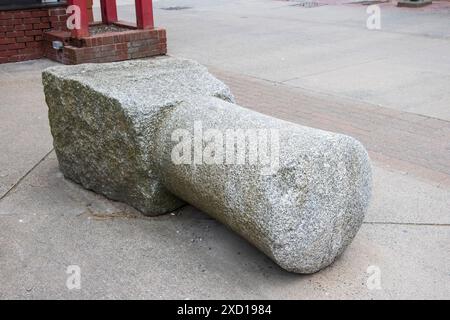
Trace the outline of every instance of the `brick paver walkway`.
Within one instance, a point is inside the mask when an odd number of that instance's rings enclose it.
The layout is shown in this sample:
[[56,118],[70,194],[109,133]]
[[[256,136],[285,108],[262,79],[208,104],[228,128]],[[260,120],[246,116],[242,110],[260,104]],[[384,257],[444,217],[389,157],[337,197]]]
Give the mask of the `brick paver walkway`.
[[411,113],[404,112],[350,100],[312,93],[302,89],[210,68],[211,72],[224,82],[229,85],[239,104],[253,110],[303,125],[346,134],[354,137],[361,141],[367,148],[372,159],[442,186],[450,186],[450,122]]

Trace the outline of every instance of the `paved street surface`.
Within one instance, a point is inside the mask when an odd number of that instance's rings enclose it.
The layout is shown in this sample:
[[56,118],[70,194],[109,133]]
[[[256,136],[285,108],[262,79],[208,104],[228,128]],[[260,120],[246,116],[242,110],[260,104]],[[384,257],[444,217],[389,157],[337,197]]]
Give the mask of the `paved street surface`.
[[[188,206],[166,216],[148,219],[126,205],[108,200],[64,179],[58,168],[47,120],[47,110],[40,81],[40,71],[55,63],[45,60],[0,65],[0,298],[175,298],[184,299],[207,298],[284,298],[288,299],[343,298],[450,298],[450,89],[450,2],[439,2],[422,9],[400,9],[388,4],[381,4],[382,29],[374,32],[366,29],[366,5],[318,1],[325,5],[312,8],[292,6],[296,2],[267,0],[225,1],[179,1],[160,0],[155,3],[156,24],[168,28],[169,54],[195,59],[208,66],[212,73],[229,85],[242,106],[301,124],[352,135],[364,143],[373,161],[374,187],[372,203],[360,232],[343,256],[330,267],[314,275],[299,275],[285,272],[245,241],[222,225],[196,209]],[[71,265],[81,266],[81,290],[68,290],[66,268]],[[121,20],[133,19],[133,7],[119,0]],[[373,270],[381,275],[380,288],[373,288]]]

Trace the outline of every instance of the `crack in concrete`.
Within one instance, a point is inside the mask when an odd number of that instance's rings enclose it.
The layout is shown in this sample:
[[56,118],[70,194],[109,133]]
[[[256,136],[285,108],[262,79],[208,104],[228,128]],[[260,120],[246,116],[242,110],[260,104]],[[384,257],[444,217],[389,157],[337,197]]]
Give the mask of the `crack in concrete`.
[[54,148],[53,148],[47,153],[34,165],[21,177],[17,180],[18,181],[0,197],[0,202],[4,199],[19,186],[22,181],[35,169],[54,151]]
[[360,62],[361,63],[348,64],[335,68],[307,74],[301,76],[295,77],[286,80],[276,81],[279,83],[285,84],[293,87],[297,87],[288,82],[298,80],[300,80],[304,78],[317,76],[322,74],[329,73],[345,69],[362,65],[389,59],[386,57],[379,57],[381,58],[372,59]]
[[450,227],[450,224],[442,223],[444,224],[434,223],[424,223],[404,222],[388,222],[375,221],[371,222],[363,222],[363,224],[376,225],[394,225],[413,226],[422,226],[441,227]]

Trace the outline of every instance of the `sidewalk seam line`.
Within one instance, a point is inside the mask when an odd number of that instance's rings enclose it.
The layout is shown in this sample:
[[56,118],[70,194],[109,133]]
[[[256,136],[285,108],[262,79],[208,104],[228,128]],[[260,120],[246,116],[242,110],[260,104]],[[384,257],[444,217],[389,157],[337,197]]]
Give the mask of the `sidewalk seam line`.
[[429,226],[446,227],[450,227],[450,224],[445,224],[447,223],[442,224],[436,223],[420,223],[396,222],[379,222],[373,221],[375,222],[363,222],[363,224],[378,225],[396,225],[415,226]]
[[36,168],[54,151],[54,148],[52,148],[49,152],[45,154],[43,158],[42,158],[25,173],[9,190],[7,190],[5,194],[4,194],[0,197],[0,201],[1,201],[7,197],[10,193],[16,189],[25,178]]

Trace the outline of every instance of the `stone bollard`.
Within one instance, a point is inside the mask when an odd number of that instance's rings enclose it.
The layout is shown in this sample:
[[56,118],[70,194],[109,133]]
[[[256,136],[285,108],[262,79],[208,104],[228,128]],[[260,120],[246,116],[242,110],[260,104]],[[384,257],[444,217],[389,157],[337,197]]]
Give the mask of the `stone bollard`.
[[[190,101],[183,102],[166,117],[157,137],[158,172],[163,185],[172,193],[222,222],[260,249],[286,270],[302,273],[313,273],[332,263],[337,256],[341,254],[354,237],[363,221],[370,195],[371,169],[367,154],[363,146],[351,137],[296,125],[254,112],[215,98],[196,97]],[[245,148],[246,161],[237,162],[239,148]]]
[[287,271],[302,273],[313,273],[332,263],[343,251],[355,236],[363,220],[369,202],[371,185],[371,171],[370,162],[364,147],[352,137],[296,125],[254,112],[234,104],[234,99],[227,87],[208,73],[205,68],[191,61],[167,58],[152,60],[52,68],[44,72],[43,79],[54,143],[61,170],[65,176],[113,199],[123,201],[150,215],[168,212],[187,202],[197,207],[228,226],[261,250]]

